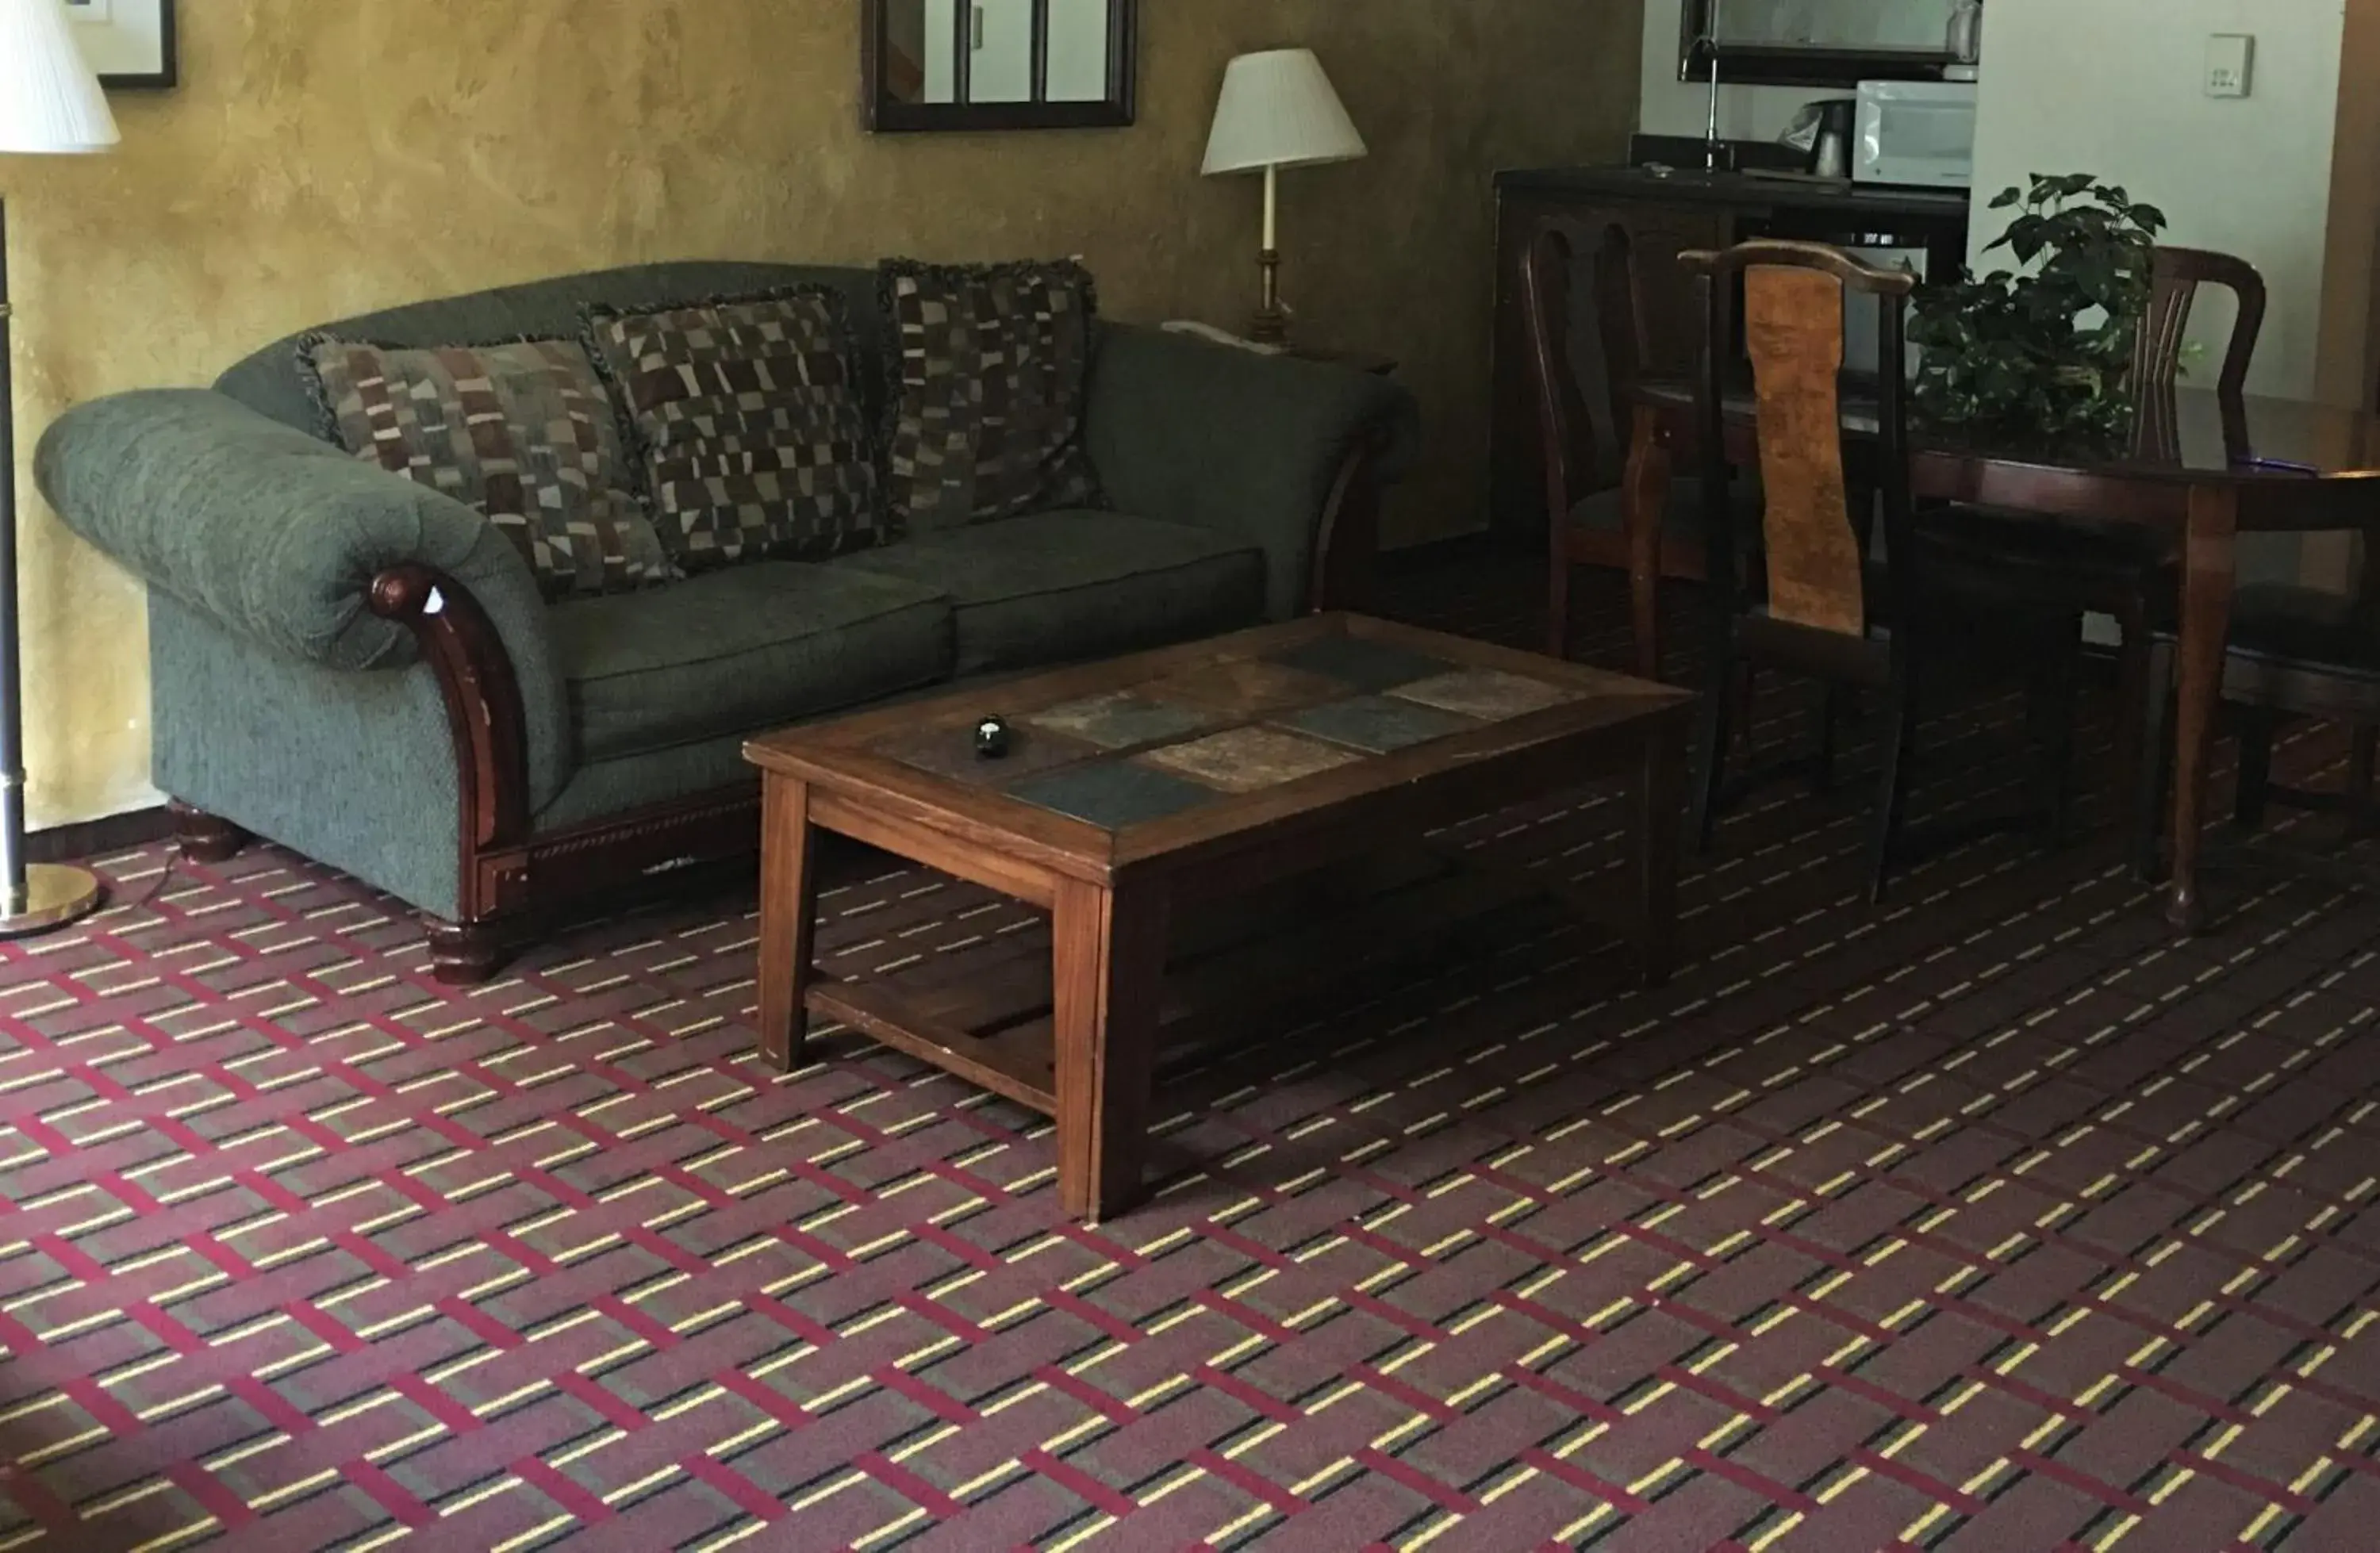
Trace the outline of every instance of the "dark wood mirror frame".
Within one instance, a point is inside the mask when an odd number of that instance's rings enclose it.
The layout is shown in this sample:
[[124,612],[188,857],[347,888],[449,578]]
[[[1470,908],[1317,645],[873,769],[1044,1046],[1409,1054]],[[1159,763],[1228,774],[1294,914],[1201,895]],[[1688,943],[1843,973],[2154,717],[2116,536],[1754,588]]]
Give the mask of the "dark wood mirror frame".
[[[963,0],[953,8],[963,36],[957,54],[959,103],[908,103],[895,98],[886,78],[892,52],[887,45],[891,6],[899,0],[863,0],[861,96],[866,127],[874,132],[950,132],[1119,127],[1135,123],[1138,47],[1137,0],[1111,0],[1107,98],[1099,101],[965,103],[970,50],[965,42],[972,6]],[[1037,99],[1047,90],[1050,0],[1033,0],[1031,27],[1032,73]]]
[[[1948,52],[1877,47],[1733,43],[1719,50],[1719,78],[1722,83],[1842,88],[1865,80],[1939,79],[1952,58]],[[1684,0],[1680,47],[1680,79],[1707,82],[1710,59],[1704,43],[1713,0]]]

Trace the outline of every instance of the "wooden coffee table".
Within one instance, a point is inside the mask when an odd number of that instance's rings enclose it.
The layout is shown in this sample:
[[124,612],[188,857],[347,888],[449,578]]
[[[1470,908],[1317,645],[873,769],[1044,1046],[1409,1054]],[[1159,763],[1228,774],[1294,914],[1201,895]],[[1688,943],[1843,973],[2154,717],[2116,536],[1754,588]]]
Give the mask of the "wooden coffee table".
[[[802,1062],[809,1015],[843,1024],[1055,1119],[1062,1207],[1077,1219],[1114,1216],[1138,1198],[1171,931],[1187,907],[1250,895],[1495,807],[1616,773],[1633,779],[1633,873],[1612,923],[1635,940],[1648,979],[1665,979],[1670,963],[1687,692],[1582,666],[1356,615],[1330,614],[924,700],[771,734],[747,746],[765,783],[759,986],[762,1051],[782,1067]],[[1009,1007],[985,1024],[815,969],[816,831],[834,831],[1048,910],[1054,923],[1051,976],[1040,1010]],[[987,713],[1003,716],[1014,732],[1006,758],[978,758],[974,728]]]

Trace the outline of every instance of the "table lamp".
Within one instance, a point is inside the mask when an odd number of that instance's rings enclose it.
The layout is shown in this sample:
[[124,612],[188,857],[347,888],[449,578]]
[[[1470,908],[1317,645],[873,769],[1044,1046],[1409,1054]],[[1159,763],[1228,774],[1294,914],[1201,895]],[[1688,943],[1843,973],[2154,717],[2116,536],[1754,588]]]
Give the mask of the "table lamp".
[[1316,55],[1305,48],[1245,55],[1230,62],[1202,171],[1209,176],[1261,170],[1265,176],[1261,308],[1255,318],[1251,337],[1269,346],[1287,343],[1287,320],[1280,297],[1278,233],[1279,174],[1282,169],[1361,159],[1368,150]]
[[[0,203],[0,937],[20,936],[62,926],[92,911],[99,900],[98,880],[81,868],[27,865],[25,787],[18,593],[16,461],[6,268],[5,203]],[[0,153],[83,153],[105,151],[120,139],[98,79],[80,50],[59,0],[0,0]]]

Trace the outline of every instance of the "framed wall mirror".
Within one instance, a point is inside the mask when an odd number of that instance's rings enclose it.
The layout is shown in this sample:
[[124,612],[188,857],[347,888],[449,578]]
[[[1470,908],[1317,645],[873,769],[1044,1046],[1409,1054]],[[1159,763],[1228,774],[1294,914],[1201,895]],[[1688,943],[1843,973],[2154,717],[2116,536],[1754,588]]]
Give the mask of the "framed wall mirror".
[[968,131],[1120,127],[1133,124],[1135,113],[1138,0],[864,0],[862,95],[868,127],[876,131]]
[[1934,79],[1952,59],[1948,45],[1954,0],[1684,0],[1680,50],[1682,79],[1707,80],[1714,38],[1722,82],[1842,87],[1864,79]]

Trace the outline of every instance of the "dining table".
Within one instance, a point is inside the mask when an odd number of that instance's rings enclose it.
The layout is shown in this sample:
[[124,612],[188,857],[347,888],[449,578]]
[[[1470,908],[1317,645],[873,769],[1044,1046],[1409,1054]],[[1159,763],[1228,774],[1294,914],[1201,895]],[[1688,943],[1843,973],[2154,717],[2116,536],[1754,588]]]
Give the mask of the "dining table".
[[[2060,523],[2131,526],[2165,536],[2174,553],[2179,582],[2174,767],[2167,917],[2180,933],[2198,933],[2208,916],[2200,879],[2208,782],[2242,534],[2380,531],[2380,419],[2366,408],[2294,398],[2175,386],[2144,394],[2131,411],[2130,429],[2108,435],[2050,437],[2019,429],[1918,424],[1912,427],[1912,491],[1921,526],[1929,507],[1984,506]],[[1696,388],[1691,382],[1646,380],[1634,391],[1621,519],[1629,541],[1632,620],[1639,673],[1659,679],[1660,525],[1676,465],[1698,474]],[[1728,460],[1739,469],[1758,467],[1755,402],[1748,382],[1724,396]],[[1875,406],[1848,382],[1840,404],[1847,452],[1878,440]],[[2344,582],[2380,601],[2380,543],[2365,542],[2359,575]]]

